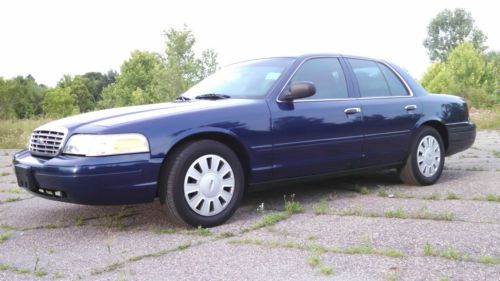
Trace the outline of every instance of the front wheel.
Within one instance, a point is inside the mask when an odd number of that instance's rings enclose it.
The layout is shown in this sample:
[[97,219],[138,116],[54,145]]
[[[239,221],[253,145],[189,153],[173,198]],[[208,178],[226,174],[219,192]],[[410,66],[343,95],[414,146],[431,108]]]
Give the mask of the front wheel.
[[404,183],[412,185],[430,185],[435,183],[439,178],[442,172],[444,164],[444,147],[442,139],[439,133],[434,128],[427,126],[422,126],[417,132],[410,148],[410,152],[405,164],[400,171],[400,177]]
[[162,172],[160,182],[160,197],[168,214],[178,223],[185,223],[194,226],[212,227],[223,223],[230,218],[237,208],[243,195],[244,183],[244,174],[240,161],[232,150],[222,143],[211,140],[201,140],[188,143],[177,149],[166,160],[166,164]]

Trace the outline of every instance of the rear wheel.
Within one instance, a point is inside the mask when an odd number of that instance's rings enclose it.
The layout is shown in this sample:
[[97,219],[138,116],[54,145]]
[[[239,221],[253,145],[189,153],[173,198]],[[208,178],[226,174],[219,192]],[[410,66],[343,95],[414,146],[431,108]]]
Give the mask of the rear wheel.
[[209,140],[200,140],[185,144],[170,155],[162,172],[160,182],[160,190],[164,190],[161,200],[164,204],[164,208],[175,221],[182,224],[186,223],[193,226],[211,227],[221,224],[231,217],[237,208],[242,198],[244,186],[244,174],[240,161],[232,150],[220,142]]
[[430,185],[435,183],[439,178],[442,172],[444,164],[444,147],[442,139],[439,133],[434,128],[427,126],[422,126],[417,132],[410,148],[410,153],[405,164],[400,171],[400,177],[404,183],[412,185]]

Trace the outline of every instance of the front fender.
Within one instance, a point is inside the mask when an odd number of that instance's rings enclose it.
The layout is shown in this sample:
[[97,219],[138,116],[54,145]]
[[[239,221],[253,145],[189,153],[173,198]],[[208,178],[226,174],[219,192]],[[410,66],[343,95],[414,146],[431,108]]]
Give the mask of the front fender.
[[170,152],[172,148],[187,138],[191,138],[197,135],[206,134],[222,134],[228,136],[232,138],[240,143],[242,143],[238,136],[233,132],[231,130],[222,128],[209,126],[194,128],[179,132],[173,136],[169,141],[165,148],[164,155],[165,156]]

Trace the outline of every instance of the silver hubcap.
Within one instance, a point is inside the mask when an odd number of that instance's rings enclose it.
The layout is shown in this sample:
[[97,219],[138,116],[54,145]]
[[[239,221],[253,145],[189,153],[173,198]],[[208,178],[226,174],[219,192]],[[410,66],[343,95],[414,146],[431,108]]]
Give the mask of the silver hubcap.
[[417,153],[417,159],[418,167],[421,173],[426,177],[432,177],[437,171],[440,165],[441,158],[440,147],[438,141],[432,136],[428,135],[423,138],[420,142],[418,146]]
[[218,214],[226,208],[233,196],[235,182],[233,170],[227,161],[223,157],[211,154],[202,156],[195,160],[191,165],[187,171],[184,182],[184,192],[186,201],[192,210],[203,216],[213,216]]

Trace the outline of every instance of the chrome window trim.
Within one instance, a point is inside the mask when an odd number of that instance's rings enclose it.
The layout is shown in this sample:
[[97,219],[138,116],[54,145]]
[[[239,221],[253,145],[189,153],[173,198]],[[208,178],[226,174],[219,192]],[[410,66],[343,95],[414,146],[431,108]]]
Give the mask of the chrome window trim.
[[301,62],[290,76],[280,91],[276,98],[276,103],[289,103],[289,101],[284,101],[279,99],[279,98],[295,74],[300,68],[304,63],[312,59],[325,58],[337,58],[356,59],[372,61],[376,63],[380,63],[389,68],[398,78],[402,82],[409,94],[404,96],[393,96],[371,97],[363,97],[341,98],[321,99],[295,100],[291,101],[292,103],[311,102],[319,102],[336,101],[359,100],[379,99],[398,98],[410,98],[415,96],[413,92],[405,80],[394,68],[384,61],[366,58],[361,58],[337,55],[337,56],[331,55],[333,56],[315,56],[309,57]]

